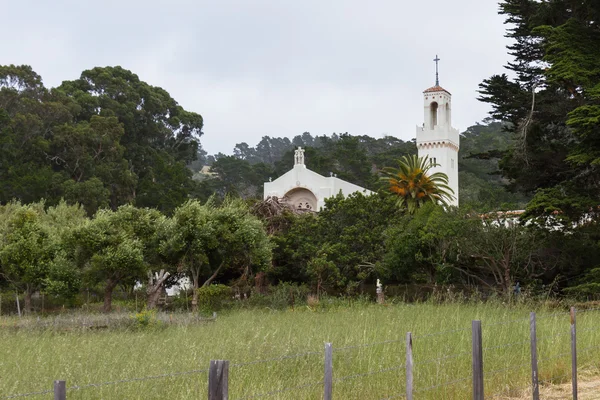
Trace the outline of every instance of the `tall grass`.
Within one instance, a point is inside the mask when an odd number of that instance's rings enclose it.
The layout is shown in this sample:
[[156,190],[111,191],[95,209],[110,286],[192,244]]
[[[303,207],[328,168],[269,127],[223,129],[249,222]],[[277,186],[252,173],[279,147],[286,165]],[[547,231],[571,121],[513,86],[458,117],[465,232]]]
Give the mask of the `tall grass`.
[[[208,368],[210,359],[230,359],[230,399],[236,399],[267,393],[274,399],[317,399],[322,397],[323,361],[324,342],[332,342],[334,349],[334,397],[338,399],[380,399],[402,394],[404,390],[405,335],[408,330],[413,333],[415,387],[417,399],[463,399],[471,397],[471,320],[481,319],[483,328],[485,387],[486,395],[501,393],[509,395],[529,383],[529,308],[524,306],[508,307],[499,303],[475,304],[400,304],[387,306],[367,305],[337,307],[322,311],[313,311],[307,307],[281,311],[265,310],[236,310],[220,316],[216,322],[202,325],[171,326],[160,329],[55,332],[50,330],[4,329],[0,332],[0,396],[49,389],[54,379],[65,379],[68,387],[204,369]],[[206,397],[207,373],[199,372],[191,374],[68,390],[69,399],[185,399]],[[539,310],[538,315],[538,336],[541,379],[556,382],[568,380],[570,369],[568,312]],[[600,310],[578,314],[580,369],[598,369],[600,360]],[[5,317],[2,324],[10,325]],[[258,361],[279,358],[268,362]]]

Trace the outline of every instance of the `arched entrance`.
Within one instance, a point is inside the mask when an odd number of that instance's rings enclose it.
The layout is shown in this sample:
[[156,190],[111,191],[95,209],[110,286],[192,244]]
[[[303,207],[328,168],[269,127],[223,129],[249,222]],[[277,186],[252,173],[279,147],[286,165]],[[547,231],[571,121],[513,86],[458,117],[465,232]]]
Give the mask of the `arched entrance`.
[[304,210],[317,211],[317,205],[318,201],[316,197],[313,192],[305,188],[294,188],[286,193],[285,196],[287,199],[287,203],[293,206],[294,208]]

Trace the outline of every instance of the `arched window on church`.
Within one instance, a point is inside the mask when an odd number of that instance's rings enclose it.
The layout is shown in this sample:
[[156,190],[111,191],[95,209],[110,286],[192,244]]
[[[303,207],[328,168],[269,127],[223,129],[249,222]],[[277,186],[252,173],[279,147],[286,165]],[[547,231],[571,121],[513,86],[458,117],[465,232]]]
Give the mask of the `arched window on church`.
[[446,122],[450,127],[451,123],[450,107],[449,103],[446,103],[445,108],[445,118]]
[[431,109],[431,126],[432,128],[436,126],[437,124],[438,118],[438,103],[436,102],[432,102],[430,107]]

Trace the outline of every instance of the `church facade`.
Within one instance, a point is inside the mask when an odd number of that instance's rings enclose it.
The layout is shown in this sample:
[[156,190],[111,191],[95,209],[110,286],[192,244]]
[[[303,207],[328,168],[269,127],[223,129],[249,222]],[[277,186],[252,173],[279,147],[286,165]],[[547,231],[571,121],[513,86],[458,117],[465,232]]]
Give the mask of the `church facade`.
[[[416,128],[416,141],[419,157],[427,157],[434,166],[430,169],[430,173],[441,172],[448,176],[448,185],[453,191],[453,198],[449,205],[458,206],[459,191],[458,182],[458,154],[460,142],[460,136],[458,130],[452,127],[452,97],[450,93],[439,85],[437,66],[439,59],[436,55],[436,85],[423,91],[424,113],[424,123]],[[304,162],[304,151],[301,147],[295,151],[295,163],[293,169],[275,180],[264,184],[264,199],[270,196],[283,199],[294,207],[303,210],[318,211],[324,206],[326,198],[334,196],[341,192],[345,196],[355,192],[359,192],[372,195],[371,191],[333,176],[326,177],[308,169]]]
[[295,152],[294,163],[294,167],[289,171],[272,182],[265,182],[264,187],[264,199],[270,196],[283,199],[297,209],[318,212],[325,204],[325,199],[335,196],[340,193],[345,196],[355,192],[360,192],[367,195],[374,193],[359,186],[333,176],[325,177],[307,168],[304,161],[304,150],[299,147]]

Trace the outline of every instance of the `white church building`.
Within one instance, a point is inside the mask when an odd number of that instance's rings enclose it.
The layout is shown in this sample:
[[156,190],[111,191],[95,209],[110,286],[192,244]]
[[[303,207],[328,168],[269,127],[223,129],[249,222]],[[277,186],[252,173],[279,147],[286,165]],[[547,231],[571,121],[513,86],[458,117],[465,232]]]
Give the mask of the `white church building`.
[[364,194],[372,194],[373,192],[359,186],[333,176],[326,177],[308,169],[305,164],[304,159],[304,150],[300,147],[295,151],[294,164],[294,168],[272,182],[265,182],[264,187],[264,199],[270,196],[280,198],[285,198],[287,203],[292,205],[296,208],[304,210],[319,211],[325,204],[325,199],[335,196],[340,192],[345,196],[355,192],[360,192]]
[[[431,169],[431,173],[442,172],[448,176],[448,185],[454,192],[454,200],[448,201],[450,205],[458,206],[458,167],[459,131],[451,126],[452,119],[451,94],[439,85],[438,64],[439,59],[436,55],[436,85],[423,91],[424,111],[424,123],[416,129],[416,141],[419,157],[427,156],[436,166]],[[355,192],[360,192],[366,194],[374,193],[359,186],[332,176],[326,177],[308,169],[304,162],[304,150],[299,147],[295,152],[295,161],[292,169],[272,182],[264,182],[264,199],[271,197],[284,198],[290,204],[299,209],[317,211],[324,207],[325,199],[335,196],[341,192],[345,197]]]

